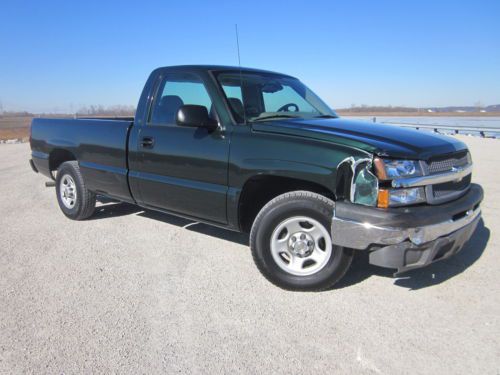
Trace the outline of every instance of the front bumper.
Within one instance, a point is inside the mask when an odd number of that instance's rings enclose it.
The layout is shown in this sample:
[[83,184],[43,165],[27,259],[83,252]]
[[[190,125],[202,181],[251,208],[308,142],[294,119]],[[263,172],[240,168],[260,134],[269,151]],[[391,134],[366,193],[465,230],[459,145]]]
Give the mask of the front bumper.
[[370,251],[369,260],[371,264],[397,269],[399,273],[425,266],[435,261],[447,258],[459,251],[471,236],[480,220],[481,212],[479,205],[483,198],[483,189],[478,185],[472,184],[468,192],[460,198],[449,203],[437,206],[404,207],[391,209],[380,209],[372,207],[361,206],[346,202],[337,202],[334,212],[331,231],[333,243],[340,246]]

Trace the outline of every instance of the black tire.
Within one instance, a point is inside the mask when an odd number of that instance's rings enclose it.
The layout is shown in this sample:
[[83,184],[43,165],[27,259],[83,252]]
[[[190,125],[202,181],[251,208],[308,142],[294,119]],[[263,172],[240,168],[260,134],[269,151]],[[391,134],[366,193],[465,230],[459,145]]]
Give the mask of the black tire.
[[333,201],[321,195],[306,191],[296,191],[279,195],[264,206],[257,216],[253,224],[250,235],[250,245],[254,261],[262,274],[272,283],[286,290],[313,291],[318,291],[329,289],[344,276],[351,264],[353,255],[353,250],[333,245],[331,255],[322,268],[310,275],[295,275],[284,270],[277,264],[271,252],[271,239],[274,231],[279,225],[288,219],[300,216],[308,217],[320,223],[330,234],[330,228],[334,205]]
[[[80,171],[79,166],[77,161],[69,161],[61,164],[57,171],[56,182],[56,194],[59,206],[64,214],[69,218],[75,220],[84,220],[90,217],[94,213],[96,202],[96,198],[95,194],[87,189],[83,178]],[[74,181],[76,189],[76,196],[73,205],[69,208],[63,201],[61,190],[61,182],[66,175],[70,177]]]

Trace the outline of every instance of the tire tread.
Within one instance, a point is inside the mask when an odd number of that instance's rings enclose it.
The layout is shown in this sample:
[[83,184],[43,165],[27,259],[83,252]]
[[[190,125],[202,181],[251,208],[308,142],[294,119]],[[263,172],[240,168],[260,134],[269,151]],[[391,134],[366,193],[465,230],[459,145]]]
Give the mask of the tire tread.
[[84,220],[92,216],[95,210],[96,201],[96,197],[95,193],[91,192],[87,188],[79,167],[78,161],[68,161],[63,163],[62,163],[58,169],[58,172],[67,167],[74,173],[76,178],[76,182],[79,186],[81,191],[81,198],[80,202],[81,206],[79,211],[76,216],[67,216],[75,220]]
[[330,278],[320,285],[313,287],[302,288],[294,286],[293,287],[282,284],[277,284],[270,271],[266,268],[264,263],[259,260],[256,251],[254,251],[259,223],[266,214],[269,207],[274,206],[287,201],[306,200],[313,200],[324,204],[333,211],[335,204],[332,200],[320,194],[309,191],[300,190],[285,193],[274,198],[265,205],[264,206],[257,215],[251,228],[249,241],[253,259],[258,269],[267,280],[285,290],[298,290],[314,292],[318,292],[331,289],[339,280],[343,278],[349,269],[352,262],[352,250],[342,248],[342,251],[346,251],[348,255],[346,258],[347,263],[343,265],[339,274],[334,278]]

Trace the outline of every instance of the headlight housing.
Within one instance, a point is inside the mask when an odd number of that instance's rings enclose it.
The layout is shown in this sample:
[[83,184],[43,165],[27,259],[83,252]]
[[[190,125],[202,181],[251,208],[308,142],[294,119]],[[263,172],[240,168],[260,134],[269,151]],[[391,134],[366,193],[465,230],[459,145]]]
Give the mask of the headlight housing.
[[[374,161],[376,176],[382,181],[387,181],[395,179],[400,179],[423,176],[423,172],[420,161],[411,160],[399,160],[375,158]],[[418,204],[426,201],[425,191],[424,187],[418,187],[406,189],[381,189],[378,195],[377,206],[382,208],[404,206]]]
[[409,160],[397,160],[376,158],[372,160],[362,159],[354,163],[352,167],[354,176],[352,181],[351,192],[351,202],[369,206],[377,206],[381,208],[395,207],[412,205],[426,202],[425,187],[419,187],[399,189],[390,188],[390,180],[404,178],[418,177],[423,175],[423,171],[419,161]]
[[426,201],[424,187],[414,187],[416,188],[398,189],[381,189],[378,194],[377,206],[381,208],[404,206],[418,204]]
[[381,180],[389,180],[399,178],[415,177],[422,176],[423,172],[419,161],[411,160],[398,160],[375,158],[374,162],[377,175]]

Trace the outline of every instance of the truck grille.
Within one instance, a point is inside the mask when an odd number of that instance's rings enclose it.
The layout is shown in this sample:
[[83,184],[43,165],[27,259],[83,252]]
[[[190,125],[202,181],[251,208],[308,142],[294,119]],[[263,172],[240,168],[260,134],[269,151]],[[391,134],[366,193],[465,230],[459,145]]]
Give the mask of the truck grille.
[[[426,188],[427,199],[429,203],[434,204],[443,203],[457,198],[467,191],[471,182],[471,173],[458,181],[451,181],[439,184],[431,185]],[[462,151],[451,155],[446,155],[433,158],[427,164],[427,173],[430,175],[449,172],[453,170],[453,168],[462,168],[471,164],[472,162],[468,151]]]
[[452,155],[448,155],[443,157],[439,157],[431,159],[428,164],[428,170],[431,175],[439,173],[451,171],[453,167],[462,167],[466,166],[471,163],[470,155],[468,151],[463,151]]
[[449,195],[453,195],[459,192],[464,192],[469,186],[471,182],[471,174],[470,174],[459,181],[452,181],[440,184],[433,185],[433,192],[434,198],[440,198],[445,197]]

